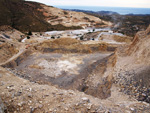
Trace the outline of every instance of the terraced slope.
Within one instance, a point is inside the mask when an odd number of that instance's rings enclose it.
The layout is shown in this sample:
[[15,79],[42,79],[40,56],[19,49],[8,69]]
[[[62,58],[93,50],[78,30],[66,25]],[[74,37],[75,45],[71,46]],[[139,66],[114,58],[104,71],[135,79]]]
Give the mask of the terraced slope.
[[99,24],[100,25],[106,25],[111,24],[106,22],[105,22],[100,19],[93,16],[90,16],[86,14],[82,13],[66,11],[64,11],[60,9],[49,6],[47,6],[43,4],[21,0],[1,0],[0,3],[0,26],[4,25],[8,25],[21,31],[25,32],[30,30],[33,31],[42,31],[59,30],[74,29],[78,29],[84,27],[91,26]]

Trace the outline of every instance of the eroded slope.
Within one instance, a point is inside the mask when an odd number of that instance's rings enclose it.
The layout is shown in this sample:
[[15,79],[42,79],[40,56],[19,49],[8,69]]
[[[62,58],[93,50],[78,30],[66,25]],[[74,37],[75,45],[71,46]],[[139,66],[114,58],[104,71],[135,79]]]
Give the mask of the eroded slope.
[[[150,102],[150,97],[149,99],[150,93],[150,88],[149,90],[150,82],[149,84],[150,76],[150,49],[149,45],[150,41],[150,36],[149,31],[150,33],[150,26],[146,31],[138,32],[135,37],[132,44],[127,48],[121,49],[117,52],[122,54],[118,54],[118,60],[116,64],[116,69],[115,67],[114,75],[116,78],[117,79],[116,82],[121,86],[122,90],[123,91],[128,94],[135,96],[138,100],[143,101]],[[120,55],[123,54],[124,52],[124,55]]]

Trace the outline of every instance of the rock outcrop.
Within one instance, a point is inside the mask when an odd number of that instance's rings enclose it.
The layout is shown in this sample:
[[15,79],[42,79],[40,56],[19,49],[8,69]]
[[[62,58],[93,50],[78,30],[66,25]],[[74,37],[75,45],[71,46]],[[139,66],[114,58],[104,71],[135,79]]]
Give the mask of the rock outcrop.
[[150,41],[150,33],[149,35],[150,30],[150,26],[149,26],[146,31],[142,31],[137,33],[133,41],[133,42],[126,51],[126,56],[122,56],[118,55],[118,59],[116,64],[116,68],[115,69],[114,74],[116,78],[116,81],[123,91],[128,94],[133,95],[139,100],[141,101],[145,101],[149,103],[150,103],[150,88],[149,90],[150,82],[149,84],[150,76],[150,49],[149,45]]

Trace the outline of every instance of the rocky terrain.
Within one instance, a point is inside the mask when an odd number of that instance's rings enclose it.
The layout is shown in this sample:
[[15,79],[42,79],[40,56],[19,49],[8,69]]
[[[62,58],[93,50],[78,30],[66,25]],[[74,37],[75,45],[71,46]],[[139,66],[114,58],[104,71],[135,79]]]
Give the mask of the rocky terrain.
[[[99,41],[93,40],[86,41],[63,37],[56,39],[48,39],[34,35],[29,39],[24,42],[19,42],[19,40],[11,40],[11,43],[22,45],[17,48],[19,52],[14,53],[11,58],[7,57],[6,61],[2,59],[0,70],[0,89],[1,91],[0,96],[2,100],[1,105],[1,110],[12,113],[17,112],[17,113],[38,112],[38,113],[45,112],[64,112],[68,113],[73,112],[113,112],[111,113],[130,112],[149,113],[150,108],[149,104],[149,49],[148,45],[149,39],[149,27],[146,31],[140,32],[132,39],[128,43],[127,37],[117,38],[117,40],[110,34],[107,36],[102,36],[104,41],[101,41],[101,36]],[[121,45],[118,43],[113,43],[109,44],[107,40],[114,40],[122,43]],[[13,29],[14,30],[13,35],[17,37],[18,31]],[[109,52],[109,47],[114,47],[118,50],[113,49]],[[9,30],[4,32],[10,37]],[[27,43],[30,47],[26,48]],[[91,33],[95,35],[95,32]],[[113,38],[108,38],[109,36]],[[6,50],[2,48],[1,50]],[[97,36],[99,36],[98,32]]]
[[[150,52],[149,48],[150,38],[150,26],[146,29],[136,33],[135,37],[128,36],[114,31],[109,27],[112,25],[110,21],[105,21],[96,17],[83,13],[71,11],[66,11],[34,2],[27,2],[20,0],[1,0],[0,6],[2,2],[4,7],[4,1],[8,5],[5,11],[8,13],[8,6],[13,7],[17,5],[21,10],[23,19],[16,20],[20,15],[20,11],[16,13],[17,7],[12,12],[11,19],[5,20],[6,23],[1,23],[0,30],[0,113],[150,113],[150,82],[149,84],[150,77]],[[0,19],[3,20],[6,15],[11,16],[8,14],[2,16]],[[29,10],[35,16],[30,16]],[[24,24],[24,19],[28,21]],[[74,30],[79,27],[82,29]],[[37,27],[41,25],[41,29]],[[27,7],[29,8],[27,12]]]
[[[146,31],[138,32],[135,37],[132,44],[125,50],[126,54],[127,55],[122,57],[122,56],[118,59],[118,63],[116,65],[117,71],[115,74],[118,80],[117,79],[117,83],[121,86],[123,91],[127,94],[134,95],[138,100],[143,101],[150,102],[149,93],[149,67],[150,59],[149,61],[150,55],[149,46],[147,42],[149,42],[150,38],[149,31],[150,33],[150,27],[148,27]],[[121,77],[122,79],[119,78]],[[121,71],[118,71],[119,70]]]

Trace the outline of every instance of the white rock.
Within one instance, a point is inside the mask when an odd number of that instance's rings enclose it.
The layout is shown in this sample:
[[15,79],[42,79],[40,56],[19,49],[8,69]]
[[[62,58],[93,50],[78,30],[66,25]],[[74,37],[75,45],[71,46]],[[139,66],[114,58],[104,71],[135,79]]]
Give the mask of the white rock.
[[40,101],[38,102],[42,104],[42,101]]
[[39,108],[42,108],[44,106],[41,104],[40,103]]
[[91,102],[90,104],[89,102],[87,108],[88,109],[90,110],[92,106]]
[[17,103],[19,104],[17,105],[21,107],[23,105],[21,103]]
[[50,113],[52,110],[53,109],[49,109]]
[[70,109],[66,108],[64,109],[67,111]]
[[32,90],[32,88],[29,88],[30,93]]
[[82,101],[89,102],[89,99],[87,97],[83,97],[82,100]]
[[32,103],[31,99],[30,101],[29,99],[29,103]]
[[132,111],[136,110],[134,108],[130,108],[131,112]]

